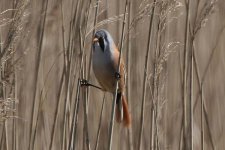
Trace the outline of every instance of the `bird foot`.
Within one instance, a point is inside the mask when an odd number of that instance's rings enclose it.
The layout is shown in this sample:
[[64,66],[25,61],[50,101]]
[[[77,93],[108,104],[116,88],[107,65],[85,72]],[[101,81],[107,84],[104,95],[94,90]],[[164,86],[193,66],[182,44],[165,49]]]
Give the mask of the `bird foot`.
[[85,79],[81,79],[80,81],[80,85],[83,86],[91,86],[98,89],[103,90],[102,88],[95,85],[91,84]]
[[80,82],[81,86],[89,86],[90,85],[87,80],[83,79],[81,79]]
[[119,72],[116,72],[115,74],[115,78],[118,80],[120,80],[121,76]]

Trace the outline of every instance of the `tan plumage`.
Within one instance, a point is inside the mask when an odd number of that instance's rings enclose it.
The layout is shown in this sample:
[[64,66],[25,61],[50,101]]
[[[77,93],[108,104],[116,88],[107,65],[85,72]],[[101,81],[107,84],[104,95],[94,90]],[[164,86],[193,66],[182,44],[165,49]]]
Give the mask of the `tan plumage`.
[[[94,49],[92,57],[93,63],[93,70],[98,81],[101,86],[102,86],[103,90],[113,93],[114,93],[116,80],[115,75],[117,70],[119,59],[119,51],[117,47],[116,47],[110,34],[105,30],[100,30],[96,32],[93,42]],[[121,56],[120,71],[120,76],[118,92],[116,110],[116,120],[119,122],[123,121],[124,124],[127,128],[131,123],[131,118],[128,107],[127,101],[125,95],[125,71],[124,62]]]

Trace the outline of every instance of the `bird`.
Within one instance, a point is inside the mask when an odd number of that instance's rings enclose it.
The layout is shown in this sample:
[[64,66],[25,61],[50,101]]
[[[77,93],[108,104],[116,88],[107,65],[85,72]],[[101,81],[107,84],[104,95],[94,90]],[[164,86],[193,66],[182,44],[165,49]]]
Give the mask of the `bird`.
[[118,74],[117,70],[119,61],[119,57],[120,53],[112,37],[108,31],[104,29],[99,29],[101,30],[96,31],[94,35],[93,41],[92,64],[93,71],[97,80],[102,88],[103,91],[109,92],[113,94],[115,93],[115,89],[117,78],[119,78],[118,83],[118,88],[116,102],[116,118],[117,122],[121,123],[122,122],[125,127],[130,127],[131,121],[131,116],[129,112],[127,100],[125,94],[125,66],[123,60],[121,56],[120,70]]

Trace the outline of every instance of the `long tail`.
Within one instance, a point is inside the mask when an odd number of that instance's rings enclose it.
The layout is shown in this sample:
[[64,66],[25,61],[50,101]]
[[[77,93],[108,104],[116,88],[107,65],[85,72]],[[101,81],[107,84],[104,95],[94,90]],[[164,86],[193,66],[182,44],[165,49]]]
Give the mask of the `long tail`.
[[[118,93],[117,97],[116,108],[116,118],[117,122],[119,122],[123,121],[123,123],[125,127],[129,127],[131,123],[131,116],[129,112],[128,106],[126,98],[124,94]],[[122,98],[122,102],[121,100]]]

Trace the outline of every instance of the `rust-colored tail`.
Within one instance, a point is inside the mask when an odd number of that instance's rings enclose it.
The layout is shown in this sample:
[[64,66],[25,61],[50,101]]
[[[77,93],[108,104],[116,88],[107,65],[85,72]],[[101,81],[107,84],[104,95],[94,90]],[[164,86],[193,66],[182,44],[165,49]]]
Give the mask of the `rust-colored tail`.
[[122,107],[123,113],[121,113],[120,108],[120,104],[121,103],[117,102],[116,109],[116,118],[117,122],[121,122],[123,118],[123,123],[125,127],[129,127],[131,123],[131,116],[129,112],[127,101],[125,96],[123,95],[125,94],[121,94],[122,100]]

